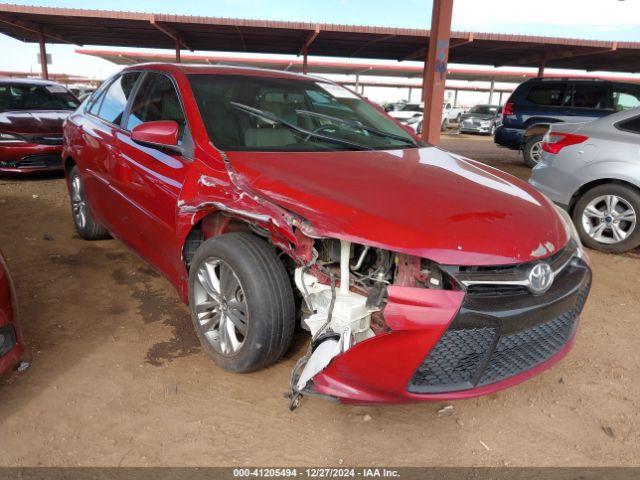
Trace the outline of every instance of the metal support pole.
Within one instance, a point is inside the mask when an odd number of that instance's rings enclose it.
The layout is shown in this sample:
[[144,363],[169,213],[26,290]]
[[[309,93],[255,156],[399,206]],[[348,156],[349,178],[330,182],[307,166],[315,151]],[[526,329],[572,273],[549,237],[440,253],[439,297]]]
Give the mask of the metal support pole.
[[408,95],[407,102],[411,102],[412,88],[413,87],[409,87],[408,90]]
[[181,63],[181,50],[180,52],[181,47],[180,43],[178,39],[176,39],[175,42],[175,59],[177,63]]
[[39,38],[40,61],[41,65],[41,77],[45,80],[49,80],[49,75],[48,71],[47,58],[45,38],[44,34],[42,33],[42,29],[40,29]]
[[503,94],[502,90],[499,94],[499,105],[502,105],[503,98]]
[[359,78],[359,74],[356,74],[355,85],[355,90],[357,94],[359,91],[359,85],[360,87]]
[[444,99],[450,36],[453,0],[433,0],[432,19],[427,57],[423,82],[424,102],[424,117],[422,133],[422,138],[429,143],[436,145],[440,140],[440,131],[442,118],[442,106]]
[[307,75],[308,73],[308,56],[307,51],[304,51],[303,56],[303,66],[302,71],[304,75]]
[[539,66],[537,76],[540,78],[544,77],[545,66],[545,62],[543,61],[542,61]]
[[490,84],[489,97],[489,104],[492,104],[493,97],[495,85],[495,81],[496,80],[492,79]]
[[457,107],[458,101],[458,91],[456,88],[454,91],[454,101],[453,103],[454,107]]

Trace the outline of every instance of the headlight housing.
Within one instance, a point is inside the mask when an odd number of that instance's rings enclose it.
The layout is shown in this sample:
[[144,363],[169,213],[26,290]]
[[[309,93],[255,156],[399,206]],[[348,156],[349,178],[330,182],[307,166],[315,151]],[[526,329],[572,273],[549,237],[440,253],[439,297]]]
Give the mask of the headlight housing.
[[406,121],[406,124],[410,125],[418,123],[421,119],[421,117],[419,116],[414,116]]
[[481,121],[481,126],[486,127],[490,126],[491,125],[491,121]]
[[569,237],[576,243],[577,249],[580,255],[582,255],[583,247],[579,234],[569,214],[565,210],[558,206],[554,205],[555,208],[564,225],[566,231]]

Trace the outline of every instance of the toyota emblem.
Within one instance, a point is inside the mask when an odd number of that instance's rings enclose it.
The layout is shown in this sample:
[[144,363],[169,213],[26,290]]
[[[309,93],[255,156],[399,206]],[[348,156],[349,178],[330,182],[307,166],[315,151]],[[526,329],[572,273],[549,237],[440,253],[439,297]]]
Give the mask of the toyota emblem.
[[552,285],[554,277],[554,273],[550,266],[547,263],[541,262],[533,266],[530,271],[528,277],[530,291],[535,294],[541,294],[548,290]]

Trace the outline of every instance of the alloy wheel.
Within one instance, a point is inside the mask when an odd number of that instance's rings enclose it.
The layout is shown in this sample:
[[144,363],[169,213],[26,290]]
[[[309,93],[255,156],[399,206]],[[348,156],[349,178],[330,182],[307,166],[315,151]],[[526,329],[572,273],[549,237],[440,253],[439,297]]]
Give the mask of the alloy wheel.
[[540,162],[542,154],[542,141],[540,141],[533,144],[530,150],[530,156],[531,158],[536,164]]
[[83,195],[81,180],[79,175],[74,175],[71,179],[71,198],[73,215],[77,226],[81,229],[85,227],[87,223],[87,205]]
[[635,229],[636,225],[636,212],[630,203],[622,197],[615,195],[603,195],[595,198],[587,204],[582,214],[582,225],[586,233],[595,241],[605,244],[615,244],[623,241],[629,237]]
[[238,278],[229,265],[219,258],[210,257],[199,266],[197,271],[194,294],[195,298],[194,307],[199,329],[204,337],[218,353],[228,356],[236,354],[243,346],[248,330],[248,316],[246,300],[243,288]]

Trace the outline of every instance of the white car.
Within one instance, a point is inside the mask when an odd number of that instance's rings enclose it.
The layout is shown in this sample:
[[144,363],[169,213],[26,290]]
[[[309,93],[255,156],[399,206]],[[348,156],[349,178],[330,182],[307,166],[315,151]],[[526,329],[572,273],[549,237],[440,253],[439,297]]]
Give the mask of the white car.
[[[405,104],[397,110],[393,110],[388,112],[389,115],[397,119],[402,123],[407,125],[418,133],[421,133],[423,120],[424,104],[423,102],[419,103],[407,103]],[[449,103],[444,103],[442,113],[442,122],[441,127],[443,131],[446,129],[450,121],[458,121],[464,109],[458,107],[454,107]]]

